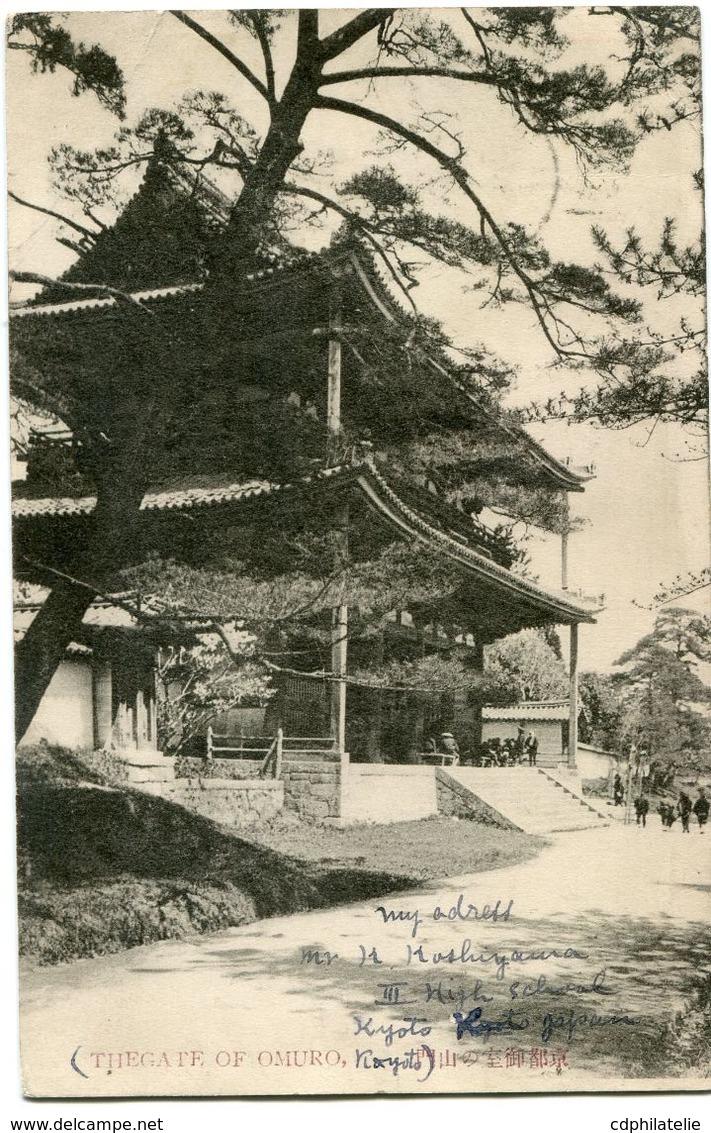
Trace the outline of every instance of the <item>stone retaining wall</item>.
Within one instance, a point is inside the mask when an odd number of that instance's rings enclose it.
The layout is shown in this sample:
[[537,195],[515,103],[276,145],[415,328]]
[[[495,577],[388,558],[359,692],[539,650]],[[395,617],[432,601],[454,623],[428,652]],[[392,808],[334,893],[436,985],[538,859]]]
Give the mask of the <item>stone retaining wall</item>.
[[151,783],[141,784],[141,789],[218,823],[238,828],[268,821],[283,809],[285,792],[282,781],[253,779],[237,782],[233,779],[201,778],[182,780],[170,783]]
[[[189,803],[176,795],[173,800],[193,810],[198,805],[204,808],[198,812],[222,822],[227,820],[219,816],[224,812],[241,814],[255,800],[254,819],[262,820],[270,817],[283,807],[297,812],[301,818],[316,820],[339,819],[341,811],[341,773],[340,760],[325,760],[305,762],[283,761],[282,776],[277,785],[272,779],[261,780],[256,778],[259,765],[258,761],[214,758],[208,761],[199,757],[177,757],[175,763],[177,785]],[[258,789],[274,790],[276,785],[281,793],[279,805],[272,811],[270,805],[265,808],[258,794]],[[195,783],[199,784],[204,796],[195,795]],[[229,802],[227,794],[235,796],[239,801]],[[214,814],[208,810],[212,806],[218,808]]]
[[521,829],[452,777],[443,768],[436,768],[436,784],[438,812],[449,817],[455,816],[472,820],[484,824],[504,829],[517,830]]
[[308,763],[286,762],[282,763],[282,777],[284,789],[284,806],[297,812],[301,818],[321,820],[341,818],[341,771],[340,762],[324,762]]
[[227,759],[214,758],[210,760],[200,757],[188,757],[178,756],[175,760],[175,773],[178,778],[190,778],[236,780],[257,779],[263,758],[251,760]]

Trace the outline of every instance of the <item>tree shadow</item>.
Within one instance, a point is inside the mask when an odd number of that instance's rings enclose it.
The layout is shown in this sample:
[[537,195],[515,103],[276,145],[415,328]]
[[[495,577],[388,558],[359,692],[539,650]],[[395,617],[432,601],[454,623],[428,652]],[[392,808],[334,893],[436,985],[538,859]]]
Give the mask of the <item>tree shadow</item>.
[[[465,929],[475,955],[553,949],[560,954],[571,948],[583,956],[509,963],[503,979],[496,979],[495,962],[434,963],[437,950],[459,952],[464,936],[460,931],[423,944],[423,954],[430,962],[405,962],[410,937],[398,934],[375,946],[383,964],[373,963],[365,930],[362,954],[351,932],[327,939],[304,939],[303,945],[265,949],[242,948],[227,937],[215,948],[207,942],[186,965],[220,969],[225,980],[264,985],[265,1003],[276,1006],[282,996],[307,1004],[301,1009],[295,1001],[288,1014],[347,1016],[352,1047],[371,1047],[384,1056],[401,1053],[418,1043],[409,1035],[387,1047],[382,1035],[368,1036],[356,1020],[407,1027],[406,1020],[416,1018],[432,1030],[423,1040],[436,1050],[448,1049],[488,1066],[521,1048],[564,1052],[568,1067],[604,1078],[658,1078],[678,1075],[673,1046],[673,1025],[697,985],[699,971],[711,965],[711,946],[705,925],[589,912],[584,916],[518,919],[505,932],[477,925]],[[504,1024],[498,1033],[457,1035],[456,1010],[465,1017],[479,1006],[483,1012],[478,1023]],[[305,1033],[299,1037],[302,1047],[317,1039]],[[339,952],[329,963],[325,951]]]

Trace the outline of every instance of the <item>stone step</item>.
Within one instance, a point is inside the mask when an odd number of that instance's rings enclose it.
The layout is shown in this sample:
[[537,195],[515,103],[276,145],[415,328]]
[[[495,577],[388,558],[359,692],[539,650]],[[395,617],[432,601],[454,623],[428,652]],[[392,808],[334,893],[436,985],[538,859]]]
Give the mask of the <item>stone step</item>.
[[598,827],[609,823],[609,818],[568,787],[557,781],[540,769],[527,767],[509,768],[457,768],[447,768],[447,773],[458,783],[489,808],[522,830],[531,833],[542,833]]
[[140,784],[154,782],[171,782],[175,780],[174,759],[164,756],[161,752],[150,749],[119,749],[113,753],[117,761],[125,770],[126,779],[127,783]]

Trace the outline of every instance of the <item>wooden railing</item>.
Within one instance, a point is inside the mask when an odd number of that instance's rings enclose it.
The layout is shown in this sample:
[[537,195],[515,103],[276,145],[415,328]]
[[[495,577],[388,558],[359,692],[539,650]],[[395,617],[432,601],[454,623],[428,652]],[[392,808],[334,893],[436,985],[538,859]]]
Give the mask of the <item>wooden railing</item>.
[[272,777],[278,780],[281,776],[283,748],[283,734],[281,729],[277,729],[277,734],[270,747],[260,767],[259,774],[259,778],[265,778]]
[[444,767],[449,766],[457,766],[460,761],[460,757],[458,753],[448,752],[439,752],[427,751],[419,753],[420,762],[424,764]]
[[259,777],[265,778],[273,772],[275,779],[280,777],[282,764],[285,759],[309,761],[309,757],[336,756],[338,752],[336,741],[332,736],[285,736],[281,727],[277,731],[276,736],[232,736],[228,734],[216,734],[210,725],[207,730],[206,760],[210,761],[214,758],[260,761]]

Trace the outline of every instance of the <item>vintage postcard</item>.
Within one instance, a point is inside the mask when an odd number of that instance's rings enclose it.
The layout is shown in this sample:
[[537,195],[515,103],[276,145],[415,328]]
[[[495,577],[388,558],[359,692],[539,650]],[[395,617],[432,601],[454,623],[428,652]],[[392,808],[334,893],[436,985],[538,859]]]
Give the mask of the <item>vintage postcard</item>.
[[490,8],[24,12],[7,19],[9,299],[22,1076],[28,1098],[700,1091],[711,1068],[710,855],[711,667],[705,291],[699,10],[693,7],[495,7]]

